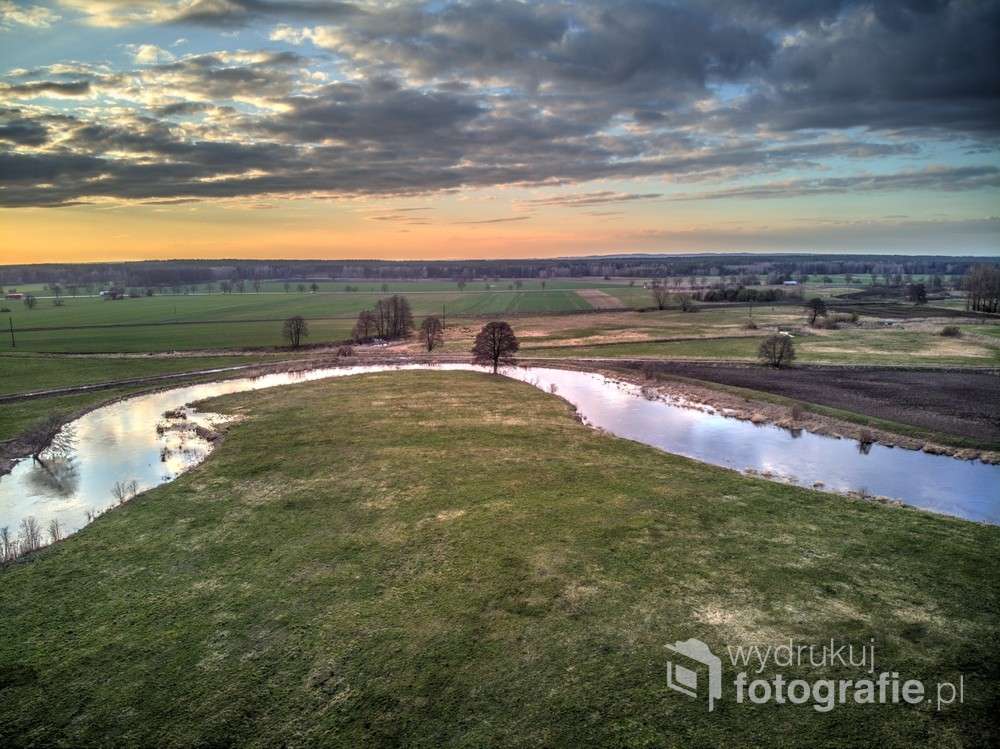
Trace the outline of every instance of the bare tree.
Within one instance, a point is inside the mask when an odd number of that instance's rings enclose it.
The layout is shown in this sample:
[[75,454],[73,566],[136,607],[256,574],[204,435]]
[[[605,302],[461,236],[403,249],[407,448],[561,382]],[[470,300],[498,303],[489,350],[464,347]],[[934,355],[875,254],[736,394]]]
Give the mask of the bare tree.
[[114,498],[117,500],[118,504],[122,504],[136,496],[138,492],[138,482],[134,479],[127,481],[116,481],[110,490]]
[[23,299],[23,303],[27,309],[31,310],[35,308],[37,304],[37,300],[35,296],[31,294],[26,294]]
[[682,312],[696,312],[697,308],[691,295],[689,294],[680,294],[678,298]]
[[488,322],[477,335],[472,351],[474,363],[492,367],[495,375],[500,364],[515,364],[516,360],[513,355],[519,350],[519,343],[510,325],[506,321]]
[[923,283],[911,283],[906,288],[906,292],[907,300],[917,305],[922,305],[926,304],[928,300],[927,297],[926,285]]
[[113,496],[116,500],[118,504],[123,504],[128,497],[128,493],[127,484],[124,482],[116,481],[110,491]]
[[769,335],[761,344],[758,353],[759,358],[772,367],[779,368],[792,362],[795,357],[794,347],[790,336],[783,334]]
[[17,547],[15,539],[12,537],[8,526],[0,527],[0,564],[12,561],[16,557]]
[[658,310],[664,310],[667,306],[669,298],[669,294],[665,284],[654,283],[651,289],[652,296]]
[[818,316],[823,316],[824,318],[827,314],[827,308],[824,300],[818,297],[814,297],[806,302],[805,307],[810,315],[809,324],[814,325]]
[[297,315],[287,319],[284,323],[283,328],[283,337],[287,340],[293,348],[299,347],[303,337],[308,337],[309,333],[307,323],[303,317]]
[[353,339],[359,343],[365,342],[372,338],[377,328],[375,314],[369,310],[362,310],[359,314],[355,325],[352,334]]
[[55,543],[62,539],[63,535],[61,525],[57,518],[52,518],[49,523],[48,530],[50,543]]
[[420,330],[420,337],[428,352],[439,346],[443,343],[443,327],[440,318],[436,316],[427,316],[422,322]]
[[40,548],[42,544],[42,532],[37,520],[34,516],[29,516],[21,520],[20,527],[20,553],[24,554],[32,552]]
[[62,421],[59,416],[51,414],[42,421],[29,428],[24,434],[22,438],[30,447],[32,457],[36,462],[41,462],[41,453],[48,447],[52,446],[54,452],[62,452],[70,446],[72,439],[68,432],[65,433],[65,439],[61,439]]

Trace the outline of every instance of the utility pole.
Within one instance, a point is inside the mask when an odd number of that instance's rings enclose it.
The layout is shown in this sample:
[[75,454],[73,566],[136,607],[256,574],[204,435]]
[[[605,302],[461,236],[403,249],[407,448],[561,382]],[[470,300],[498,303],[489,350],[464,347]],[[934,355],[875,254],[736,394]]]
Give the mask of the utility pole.
[[11,338],[11,344],[12,348],[16,348],[16,343],[14,333],[14,329],[13,324],[12,317],[9,317],[10,334]]

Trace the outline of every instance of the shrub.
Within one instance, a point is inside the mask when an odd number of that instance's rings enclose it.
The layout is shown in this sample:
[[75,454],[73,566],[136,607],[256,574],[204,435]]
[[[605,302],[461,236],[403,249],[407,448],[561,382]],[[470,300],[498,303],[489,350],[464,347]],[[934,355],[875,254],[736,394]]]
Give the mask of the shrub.
[[336,352],[338,357],[350,357],[354,356],[354,351],[352,346],[348,345],[343,345],[338,348]]
[[961,337],[961,331],[958,327],[953,325],[949,325],[944,327],[941,331],[940,335],[946,337],[951,337],[956,338]]

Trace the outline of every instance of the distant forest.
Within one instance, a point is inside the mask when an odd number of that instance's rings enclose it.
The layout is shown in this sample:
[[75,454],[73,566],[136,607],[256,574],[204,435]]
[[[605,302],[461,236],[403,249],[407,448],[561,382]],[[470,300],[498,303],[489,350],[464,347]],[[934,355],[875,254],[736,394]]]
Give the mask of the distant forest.
[[766,274],[774,279],[797,278],[806,275],[831,275],[840,274],[894,276],[924,274],[960,277],[976,265],[1000,265],[1000,258],[941,256],[782,254],[705,254],[701,255],[632,255],[544,259],[413,261],[347,260],[178,260],[101,263],[18,265],[0,266],[0,286],[33,283],[51,283],[89,285],[113,284],[125,287],[167,287],[224,281],[248,281],[269,279],[303,281],[350,279],[442,280],[465,281],[496,278],[543,278],[602,277],[659,278],[683,276],[741,276]]

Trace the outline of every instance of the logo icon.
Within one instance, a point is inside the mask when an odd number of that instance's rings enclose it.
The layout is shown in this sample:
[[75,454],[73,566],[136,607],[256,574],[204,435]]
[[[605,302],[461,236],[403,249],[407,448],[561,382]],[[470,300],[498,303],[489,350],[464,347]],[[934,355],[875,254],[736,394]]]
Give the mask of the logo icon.
[[679,641],[665,647],[677,656],[667,662],[667,687],[692,697],[698,697],[699,671],[704,677],[707,668],[708,694],[708,711],[714,710],[714,701],[721,698],[721,660],[713,654],[705,643],[694,638],[683,641]]

